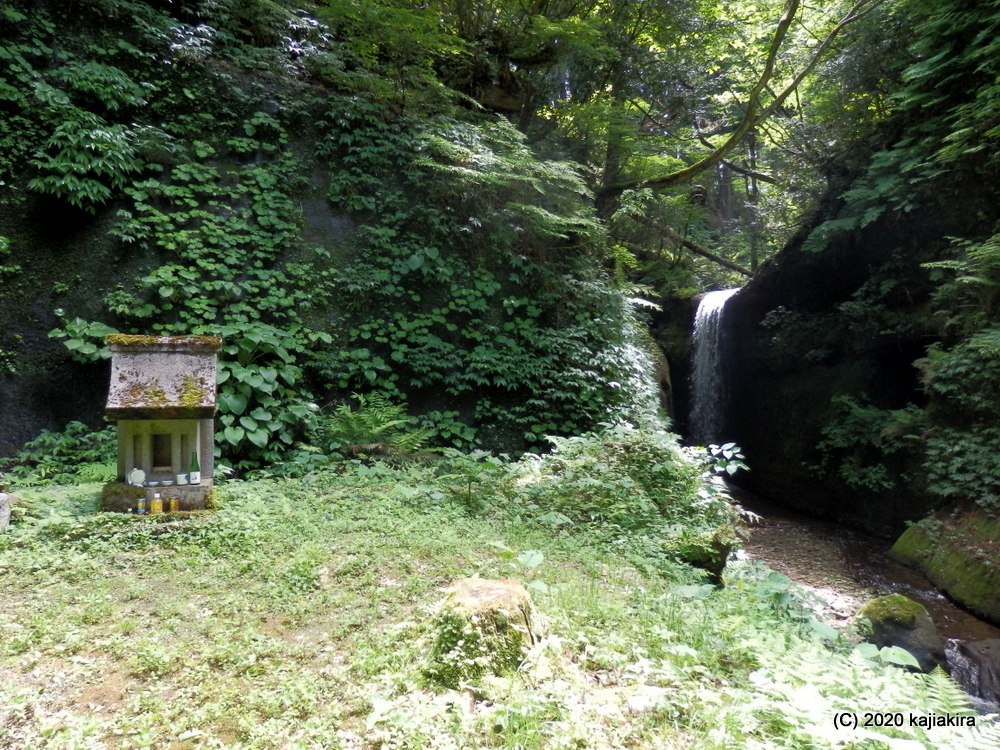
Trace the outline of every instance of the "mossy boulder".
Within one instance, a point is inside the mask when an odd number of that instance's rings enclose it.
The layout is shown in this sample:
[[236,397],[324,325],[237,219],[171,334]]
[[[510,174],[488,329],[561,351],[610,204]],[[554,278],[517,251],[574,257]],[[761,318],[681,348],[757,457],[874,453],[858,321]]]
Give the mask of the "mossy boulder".
[[426,675],[432,682],[453,689],[473,684],[486,674],[501,675],[515,671],[523,660],[526,651],[536,640],[538,633],[537,617],[529,595],[521,583],[514,580],[493,580],[469,578],[456,581],[449,589],[432,623],[434,639]]
[[740,540],[733,526],[726,524],[718,526],[714,531],[693,535],[683,535],[678,539],[675,551],[678,557],[686,563],[707,572],[710,579],[717,584],[722,584],[722,575],[732,552],[740,546]]
[[1000,625],[1000,518],[977,508],[935,514],[910,527],[897,540],[889,552],[895,559],[920,570],[938,587],[959,603],[994,623]]
[[946,663],[944,644],[929,614],[924,606],[902,595],[892,594],[868,602],[859,610],[858,615],[867,619],[871,624],[872,632],[869,640],[879,647],[896,646],[909,652],[919,663],[922,671],[930,671],[939,665],[943,667]]

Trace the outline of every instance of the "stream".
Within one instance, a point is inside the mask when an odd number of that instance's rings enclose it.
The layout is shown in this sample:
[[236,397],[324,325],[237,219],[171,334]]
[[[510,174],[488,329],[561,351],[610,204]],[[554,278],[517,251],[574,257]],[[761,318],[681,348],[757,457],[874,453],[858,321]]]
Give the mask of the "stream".
[[936,589],[922,574],[895,561],[888,554],[890,542],[879,537],[813,518],[782,508],[736,486],[730,485],[730,492],[741,506],[759,515],[759,522],[750,527],[750,535],[745,544],[746,555],[785,575],[824,602],[823,609],[834,621],[847,622],[863,604],[875,597],[893,593],[904,595],[925,605],[943,639],[982,640],[1000,638],[1000,629],[980,619],[953,603]]
[[[821,617],[838,627],[846,627],[864,603],[886,594],[900,594],[925,606],[944,644],[944,655],[950,675],[971,695],[973,704],[981,711],[996,712],[1000,707],[1000,630],[953,603],[919,572],[902,565],[889,556],[890,541],[784,508],[730,483],[730,495],[744,508],[755,515],[741,554],[783,574],[815,598],[813,606]],[[721,442],[725,393],[722,340],[725,305],[740,290],[728,289],[704,293],[697,308],[693,332],[691,432],[692,442],[701,446]]]
[[729,493],[745,509],[757,515],[741,554],[785,575],[816,598],[818,612],[836,627],[846,627],[859,608],[871,599],[888,594],[901,594],[921,603],[928,611],[943,641],[951,675],[971,693],[973,705],[983,713],[994,713],[1000,709],[1000,703],[975,697],[997,693],[993,685],[983,693],[978,670],[959,650],[960,642],[1000,639],[1000,630],[953,603],[920,573],[897,562],[888,555],[890,543],[885,539],[807,516],[779,506],[731,484]]

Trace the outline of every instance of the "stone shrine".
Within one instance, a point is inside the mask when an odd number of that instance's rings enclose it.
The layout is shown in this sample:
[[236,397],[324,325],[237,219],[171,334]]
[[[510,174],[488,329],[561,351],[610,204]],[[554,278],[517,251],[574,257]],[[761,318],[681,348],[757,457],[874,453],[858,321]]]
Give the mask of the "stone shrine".
[[[105,510],[129,511],[144,494],[147,509],[155,493],[159,493],[166,511],[170,498],[176,498],[180,510],[204,509],[213,483],[217,356],[221,348],[221,339],[213,337],[153,336],[112,334],[106,338],[111,354],[111,377],[105,417],[118,425],[118,482],[105,489],[103,506]],[[200,478],[191,475],[192,463],[200,468]]]

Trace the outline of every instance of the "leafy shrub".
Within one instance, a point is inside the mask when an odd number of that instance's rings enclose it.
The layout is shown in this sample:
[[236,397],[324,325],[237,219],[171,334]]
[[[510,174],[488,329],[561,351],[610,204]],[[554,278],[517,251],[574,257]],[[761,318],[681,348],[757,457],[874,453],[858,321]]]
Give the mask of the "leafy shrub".
[[[629,425],[618,424],[576,437],[549,437],[553,451],[545,456],[528,456],[521,462],[523,474],[519,482],[527,495],[537,494],[539,500],[548,499],[547,505],[580,523],[610,523],[627,528],[640,528],[651,518],[685,519],[694,505],[699,505],[698,492],[701,482],[701,467],[690,460],[671,433],[639,430]],[[720,513],[716,520],[728,518],[728,512],[719,505],[711,509]]]
[[927,357],[917,361],[925,387],[944,404],[942,409],[950,421],[976,422],[986,418],[995,418],[1000,415],[1000,358],[990,344],[999,329],[991,327],[949,348],[936,344],[928,349]]
[[680,560],[718,575],[724,566],[730,550],[736,543],[736,511],[722,490],[706,491],[703,484],[704,463],[691,459],[679,445],[676,436],[663,432],[643,431],[621,424],[576,437],[550,437],[554,451],[543,456],[529,454],[510,468],[510,490],[515,509],[545,525],[588,528],[626,555],[644,560]]
[[881,409],[847,395],[832,398],[834,414],[821,430],[822,438],[816,447],[822,458],[814,468],[824,474],[833,474],[853,488],[877,491],[894,488],[895,481],[885,463],[885,456],[902,448],[898,433],[903,432],[907,421],[920,419],[918,412],[911,409],[894,411]]
[[33,440],[26,443],[22,450],[12,458],[4,459],[2,464],[13,484],[24,486],[34,486],[104,482],[113,480],[117,474],[117,444],[116,429],[112,426],[96,432],[82,423],[73,420],[61,431],[44,430]]
[[260,322],[245,325],[232,325],[208,328],[205,332],[223,336],[223,356],[219,362],[218,433],[217,453],[236,462],[236,468],[250,469],[280,460],[311,423],[316,408],[303,384],[303,373],[299,364],[312,341],[328,338],[324,334],[283,329]]
[[924,446],[925,454],[924,466],[927,472],[928,490],[938,496],[951,500],[968,500],[986,508],[1000,509],[1000,427],[982,427],[974,431],[941,428],[936,430],[928,437]]

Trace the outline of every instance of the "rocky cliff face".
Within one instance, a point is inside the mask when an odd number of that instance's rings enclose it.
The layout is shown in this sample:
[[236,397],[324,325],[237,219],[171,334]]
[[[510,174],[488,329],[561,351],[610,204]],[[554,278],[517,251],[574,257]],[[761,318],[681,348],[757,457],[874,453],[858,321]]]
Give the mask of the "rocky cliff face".
[[0,234],[10,239],[14,251],[8,259],[13,269],[2,280],[2,304],[0,308],[0,456],[9,455],[44,429],[61,429],[73,419],[99,428],[108,382],[107,362],[83,364],[70,360],[63,344],[46,336],[59,322],[58,312],[86,316],[97,310],[104,294],[135,271],[135,259],[123,258],[106,238],[107,221],[44,198],[14,200],[6,193],[0,201]]
[[816,253],[803,250],[801,238],[776,257],[728,303],[725,312],[724,358],[728,382],[726,435],[743,446],[752,471],[740,479],[750,488],[789,506],[885,534],[899,533],[906,521],[919,519],[929,507],[918,480],[882,486],[873,472],[888,460],[888,480],[910,468],[905,458],[884,455],[877,444],[855,446],[856,475],[852,478],[850,466],[837,465],[836,444],[825,451],[816,447],[825,440],[835,443],[823,430],[837,421],[846,397],[882,409],[895,409],[924,400],[913,364],[929,342],[927,273],[919,266],[944,244],[947,228],[936,219],[918,224],[891,216]]

